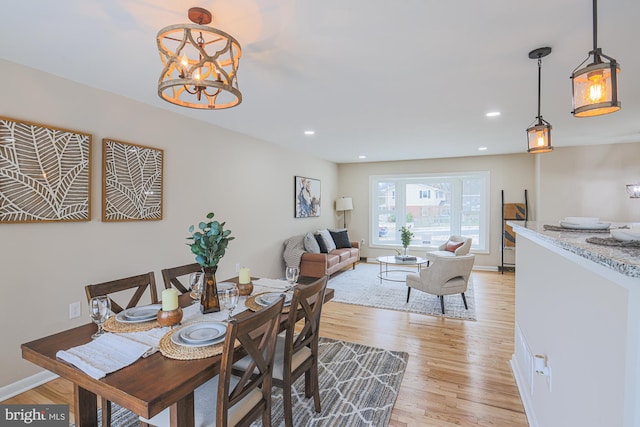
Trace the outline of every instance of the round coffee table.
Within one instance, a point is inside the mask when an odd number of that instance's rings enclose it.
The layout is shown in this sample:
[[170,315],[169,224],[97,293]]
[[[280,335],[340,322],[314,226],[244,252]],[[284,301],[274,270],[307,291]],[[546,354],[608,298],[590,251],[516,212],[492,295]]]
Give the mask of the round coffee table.
[[[391,273],[400,272],[412,273],[415,272],[419,273],[422,265],[428,263],[428,260],[417,256],[415,259],[407,260],[401,260],[393,256],[384,256],[382,257],[377,257],[376,260],[380,266],[380,272],[378,276],[381,284],[383,280],[395,282],[405,282],[406,277],[401,279],[392,278],[388,275]],[[410,269],[395,268],[389,269],[389,265],[398,266],[416,266],[417,270]]]

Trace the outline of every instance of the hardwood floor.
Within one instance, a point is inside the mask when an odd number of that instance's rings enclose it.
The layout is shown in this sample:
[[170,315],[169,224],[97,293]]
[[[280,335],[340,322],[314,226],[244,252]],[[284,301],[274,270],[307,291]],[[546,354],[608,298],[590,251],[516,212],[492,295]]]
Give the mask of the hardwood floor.
[[[458,320],[330,302],[323,308],[321,335],[328,337],[394,350],[406,351],[410,354],[408,365],[389,425],[394,427],[415,426],[484,426],[515,427],[528,425],[509,363],[514,347],[514,315],[515,295],[514,274],[473,271],[473,275],[477,321]],[[66,380],[58,379],[1,403],[73,403],[72,388]]]

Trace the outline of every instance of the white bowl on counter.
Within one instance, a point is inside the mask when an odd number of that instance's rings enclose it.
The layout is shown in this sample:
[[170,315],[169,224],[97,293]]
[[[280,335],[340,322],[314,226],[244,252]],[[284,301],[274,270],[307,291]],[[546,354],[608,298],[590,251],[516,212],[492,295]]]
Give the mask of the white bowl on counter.
[[609,231],[615,240],[622,241],[640,241],[640,230],[620,229],[613,229]]
[[565,217],[564,221],[569,223],[582,224],[593,223],[597,223],[600,221],[598,217]]
[[577,222],[570,222],[565,220],[559,222],[561,226],[568,229],[585,230],[605,230],[610,227],[611,223],[607,222],[585,222],[581,223]]

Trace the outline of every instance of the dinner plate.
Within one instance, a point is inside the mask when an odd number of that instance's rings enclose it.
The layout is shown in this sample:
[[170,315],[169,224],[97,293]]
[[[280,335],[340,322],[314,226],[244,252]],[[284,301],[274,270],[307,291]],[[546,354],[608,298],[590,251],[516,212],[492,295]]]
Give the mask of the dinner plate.
[[640,231],[633,231],[625,229],[624,230],[620,229],[614,229],[609,231],[615,240],[622,241],[640,241]]
[[211,345],[221,342],[224,340],[226,333],[227,325],[221,322],[203,322],[190,325],[183,328],[172,335],[171,339],[173,343],[181,346],[200,347]]
[[278,300],[284,293],[285,297],[284,305],[287,306],[291,304],[293,294],[290,292],[269,292],[256,296],[255,300],[256,303],[262,306],[267,306],[272,304]]
[[564,221],[572,223],[577,223],[581,224],[590,223],[597,223],[601,220],[597,217],[566,217],[565,216]]
[[571,229],[584,230],[604,230],[610,227],[611,223],[602,222],[586,223],[577,223],[565,221],[560,221],[560,225],[565,228]]
[[129,308],[122,311],[116,315],[116,320],[123,323],[140,323],[150,321],[156,319],[158,311],[162,308],[162,304],[154,304],[150,305]]

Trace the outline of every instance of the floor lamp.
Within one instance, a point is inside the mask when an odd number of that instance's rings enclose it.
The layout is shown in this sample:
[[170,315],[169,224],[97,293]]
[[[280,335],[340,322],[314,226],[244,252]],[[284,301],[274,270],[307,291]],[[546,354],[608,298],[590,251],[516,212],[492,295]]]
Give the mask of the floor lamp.
[[342,211],[344,216],[343,223],[344,221],[344,228],[346,228],[346,211],[354,210],[353,209],[353,205],[352,198],[348,197],[342,197],[336,200],[336,211]]

